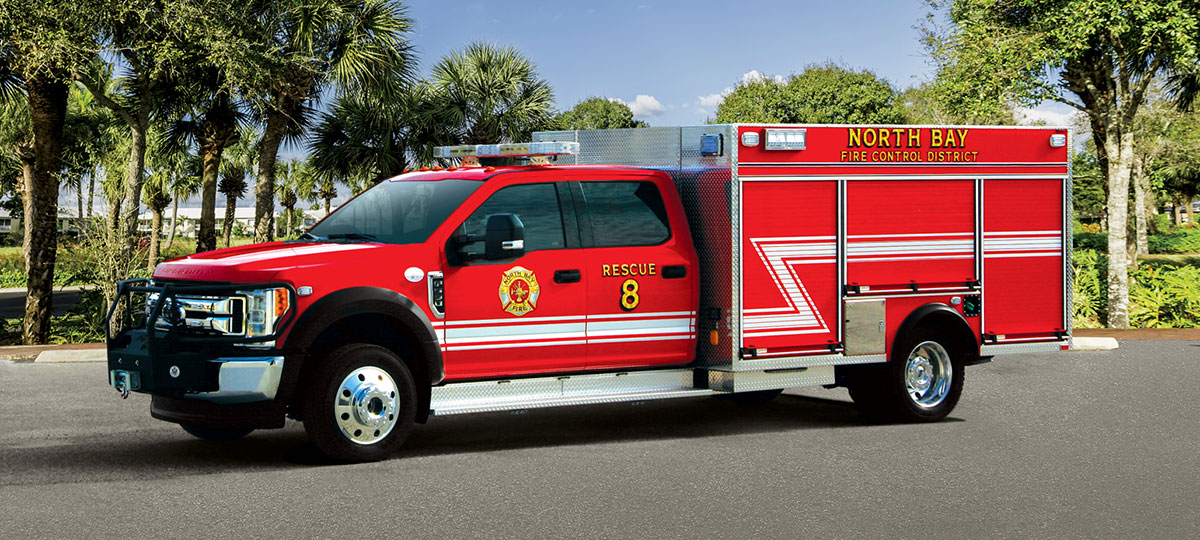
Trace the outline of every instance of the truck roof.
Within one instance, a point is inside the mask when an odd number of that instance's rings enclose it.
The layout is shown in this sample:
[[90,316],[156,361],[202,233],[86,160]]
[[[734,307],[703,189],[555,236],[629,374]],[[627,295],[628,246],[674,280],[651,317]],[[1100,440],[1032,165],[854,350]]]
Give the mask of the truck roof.
[[525,165],[524,166],[464,167],[433,168],[410,171],[388,179],[388,181],[435,181],[447,179],[487,180],[503,173],[523,171],[543,171],[618,170],[632,172],[644,172],[650,175],[653,170],[639,167],[616,165]]

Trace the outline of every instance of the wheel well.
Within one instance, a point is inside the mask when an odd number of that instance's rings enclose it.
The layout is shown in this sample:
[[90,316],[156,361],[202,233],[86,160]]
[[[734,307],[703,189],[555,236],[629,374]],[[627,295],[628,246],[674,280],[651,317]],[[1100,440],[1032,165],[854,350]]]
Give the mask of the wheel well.
[[[309,386],[309,380],[324,356],[339,347],[354,343],[367,343],[382,346],[397,354],[409,370],[414,380],[417,392],[417,421],[422,423],[427,419],[431,392],[429,383],[428,362],[418,345],[420,341],[414,331],[398,319],[377,313],[358,313],[336,320],[320,331],[308,349],[300,376],[299,390],[303,393]],[[292,407],[298,409],[303,401],[298,395],[292,399]]]
[[948,345],[957,351],[965,362],[969,363],[979,355],[979,345],[969,324],[956,312],[943,304],[929,304],[921,308],[909,315],[896,333],[893,342],[893,353],[896,353],[895,346],[910,333],[919,328],[929,328],[946,337],[949,342]]

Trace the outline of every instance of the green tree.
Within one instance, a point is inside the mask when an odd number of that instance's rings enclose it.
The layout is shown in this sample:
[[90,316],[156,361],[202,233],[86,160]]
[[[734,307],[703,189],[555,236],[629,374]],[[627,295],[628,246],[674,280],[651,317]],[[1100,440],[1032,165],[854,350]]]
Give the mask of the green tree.
[[1169,92],[1183,104],[1190,101],[1200,85],[1197,68],[1200,63],[1200,4],[1193,2],[1130,2],[1126,0],[1026,0],[1002,2],[991,0],[930,0],[934,9],[947,15],[944,26],[935,15],[926,27],[926,43],[938,69],[937,82],[941,99],[950,109],[969,116],[990,116],[1013,103],[1030,106],[1049,99],[1067,104],[1087,115],[1108,189],[1108,326],[1119,328],[1129,327],[1128,197],[1134,164],[1134,124],[1153,80],[1164,76],[1169,83]]
[[456,141],[454,133],[437,119],[434,111],[438,105],[437,96],[430,85],[422,83],[408,86],[387,99],[365,94],[340,96],[335,100],[328,113],[322,115],[309,138],[310,164],[314,173],[341,180],[355,179],[373,184],[379,180],[397,175],[414,166],[434,165],[433,148],[439,144],[452,144]]
[[289,131],[295,133],[310,120],[312,103],[332,86],[339,95],[374,92],[385,97],[411,79],[416,64],[407,37],[413,24],[401,3],[389,0],[260,0],[245,4],[253,11],[250,19],[262,22],[254,39],[264,41],[268,53],[257,63],[247,64],[237,76],[244,80],[261,110],[265,124],[258,161],[255,189],[255,242],[273,240],[272,219],[274,213],[275,165],[280,144]]
[[463,144],[483,144],[529,140],[533,131],[553,128],[553,93],[549,84],[536,73],[534,65],[513,48],[493,46],[474,42],[461,51],[452,53],[438,62],[432,69],[432,79],[439,101],[438,114],[439,120],[454,131],[456,141]]
[[201,171],[202,165],[198,157],[187,152],[179,152],[171,155],[166,167],[168,177],[168,188],[173,200],[172,214],[166,249],[171,249],[178,229],[178,210],[180,202],[186,200],[199,193],[201,185]]
[[222,174],[219,187],[220,192],[225,196],[226,203],[223,232],[223,240],[226,247],[231,246],[231,238],[236,214],[237,200],[245,196],[248,185],[246,177],[253,173],[253,168],[257,155],[256,143],[259,139],[257,131],[250,129],[243,129],[238,143],[229,148],[229,153],[221,164]]
[[556,116],[556,124],[559,129],[575,130],[596,129],[614,129],[648,127],[646,122],[635,120],[629,107],[623,103],[600,97],[592,97],[581,101],[572,108]]
[[800,75],[791,75],[784,83],[765,78],[745,82],[733,90],[717,108],[715,123],[838,123],[891,124],[904,122],[904,113],[890,84],[868,71],[855,71],[830,64],[809,66]]
[[152,274],[160,259],[160,238],[162,231],[163,213],[167,206],[171,204],[172,199],[169,192],[169,173],[165,170],[155,170],[146,181],[144,185],[144,202],[152,214],[151,223],[149,252],[147,258],[147,271]]
[[25,344],[44,343],[49,339],[52,306],[52,289],[57,247],[57,205],[61,164],[63,132],[66,118],[70,74],[81,65],[95,48],[95,20],[107,14],[109,6],[90,0],[63,2],[59,0],[5,0],[0,6],[0,91],[11,95],[18,83],[23,87],[28,109],[33,155],[33,167],[25,176],[24,201],[25,235],[23,247],[26,256],[27,292],[22,340]]
[[1011,107],[1004,107],[998,110],[994,115],[985,117],[956,114],[945,106],[939,99],[937,85],[927,82],[906,89],[898,94],[896,98],[897,104],[903,109],[904,123],[911,124],[940,125],[960,125],[977,124],[1000,125],[1013,125],[1017,123],[1015,113]]

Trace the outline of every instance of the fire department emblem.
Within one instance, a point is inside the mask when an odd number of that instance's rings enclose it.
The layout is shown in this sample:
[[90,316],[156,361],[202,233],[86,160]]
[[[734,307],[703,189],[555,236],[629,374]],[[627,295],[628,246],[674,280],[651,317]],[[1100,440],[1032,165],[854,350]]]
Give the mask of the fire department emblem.
[[503,310],[517,316],[521,316],[535,309],[540,292],[536,277],[533,271],[518,266],[510,269],[503,274],[499,289],[499,296]]

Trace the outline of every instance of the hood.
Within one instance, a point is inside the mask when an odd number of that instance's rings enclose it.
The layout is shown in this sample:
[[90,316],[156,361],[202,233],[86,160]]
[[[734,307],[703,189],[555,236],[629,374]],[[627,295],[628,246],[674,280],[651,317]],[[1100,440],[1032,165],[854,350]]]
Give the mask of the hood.
[[273,281],[280,272],[315,265],[327,265],[333,261],[344,264],[377,259],[382,252],[405,248],[397,245],[371,243],[292,242],[274,242],[228,248],[196,254],[163,262],[156,267],[153,274],[154,278],[239,283]]

